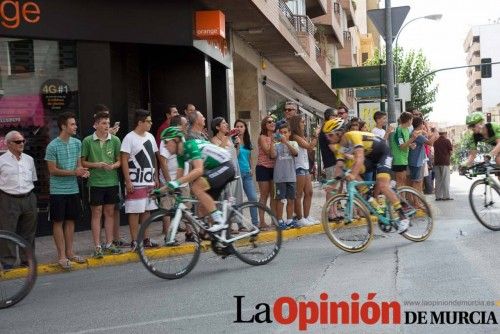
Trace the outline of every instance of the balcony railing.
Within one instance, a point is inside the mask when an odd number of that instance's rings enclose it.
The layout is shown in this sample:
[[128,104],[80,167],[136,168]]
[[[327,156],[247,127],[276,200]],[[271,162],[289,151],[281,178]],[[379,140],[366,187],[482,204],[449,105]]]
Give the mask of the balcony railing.
[[344,41],[350,41],[351,39],[351,32],[349,31],[344,31],[343,34]]
[[278,2],[279,8],[283,14],[287,19],[290,23],[291,25],[295,27],[295,21],[293,12],[289,8],[284,0],[279,0]]
[[336,2],[334,4],[334,13],[336,14],[340,14],[340,4]]
[[316,30],[314,23],[311,20],[308,16],[302,15],[294,15],[295,23],[295,28],[297,32],[301,32],[311,34],[309,35],[314,35]]

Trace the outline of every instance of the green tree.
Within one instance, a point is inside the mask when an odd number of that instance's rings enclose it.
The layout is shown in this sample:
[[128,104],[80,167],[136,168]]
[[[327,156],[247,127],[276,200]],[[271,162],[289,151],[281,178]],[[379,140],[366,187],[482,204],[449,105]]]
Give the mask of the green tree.
[[[394,63],[396,67],[397,83],[407,82],[411,84],[411,101],[407,102],[406,108],[412,106],[417,107],[422,113],[425,116],[432,112],[432,103],[434,102],[437,91],[437,86],[432,86],[435,74],[429,75],[415,84],[414,82],[431,71],[429,62],[421,50],[417,51],[411,49],[407,54],[403,49],[398,47],[394,51]],[[364,65],[374,65],[385,64],[385,53],[381,53],[377,48],[373,58],[367,60]]]
[[[455,146],[451,158],[452,164],[457,165],[461,164],[468,156],[469,151],[474,147],[474,142],[472,132],[468,131]],[[478,154],[487,154],[491,151],[492,147],[484,142],[478,142],[477,148]]]

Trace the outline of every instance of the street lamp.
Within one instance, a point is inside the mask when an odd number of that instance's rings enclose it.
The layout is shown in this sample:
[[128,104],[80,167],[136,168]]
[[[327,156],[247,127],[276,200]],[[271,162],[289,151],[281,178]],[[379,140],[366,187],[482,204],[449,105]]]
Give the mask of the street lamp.
[[[398,41],[399,37],[406,26],[415,21],[421,19],[426,19],[431,20],[438,21],[444,16],[441,14],[431,14],[429,15],[423,16],[415,18],[409,21],[402,26],[397,35],[395,39],[395,46],[394,50],[397,50],[398,46]],[[397,76],[398,78],[397,72],[398,64],[397,59],[396,57],[395,66],[396,70],[395,77],[395,84],[397,87]]]

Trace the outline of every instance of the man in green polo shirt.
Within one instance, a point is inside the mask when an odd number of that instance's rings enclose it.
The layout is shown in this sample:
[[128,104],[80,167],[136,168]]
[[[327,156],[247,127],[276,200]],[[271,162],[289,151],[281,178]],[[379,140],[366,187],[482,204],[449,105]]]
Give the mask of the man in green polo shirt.
[[[83,166],[89,168],[90,176],[88,181],[89,189],[89,201],[91,208],[92,215],[91,222],[92,234],[95,247],[94,258],[102,258],[104,253],[113,254],[120,253],[120,250],[113,245],[114,209],[119,200],[119,182],[117,169],[121,168],[120,155],[120,149],[121,143],[118,137],[110,134],[110,124],[109,113],[103,112],[97,112],[94,117],[94,126],[96,130],[93,134],[88,136],[83,140],[82,147],[82,162]],[[101,229],[101,219],[104,212],[104,223],[106,242],[103,252],[100,239]]]

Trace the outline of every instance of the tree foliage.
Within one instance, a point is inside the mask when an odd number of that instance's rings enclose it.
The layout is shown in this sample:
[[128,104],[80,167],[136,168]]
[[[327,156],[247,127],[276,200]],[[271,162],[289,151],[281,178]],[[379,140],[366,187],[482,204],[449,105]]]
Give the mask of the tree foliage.
[[[467,158],[469,152],[473,147],[473,141],[474,143],[472,132],[468,131],[455,146],[451,157],[451,161],[453,165],[458,165]],[[484,142],[479,142],[477,146],[477,150],[478,154],[487,154],[491,151],[492,147]]]
[[[407,82],[411,84],[411,101],[407,102],[407,108],[411,106],[418,107],[424,116],[432,112],[432,103],[434,102],[438,87],[432,85],[435,75],[434,73],[415,83],[416,80],[431,72],[430,65],[422,51],[410,50],[407,54],[403,49],[398,47],[394,51],[394,62],[396,69],[397,82],[402,83]],[[369,59],[364,65],[376,65],[385,64],[385,52],[380,52],[377,48],[373,58]]]

